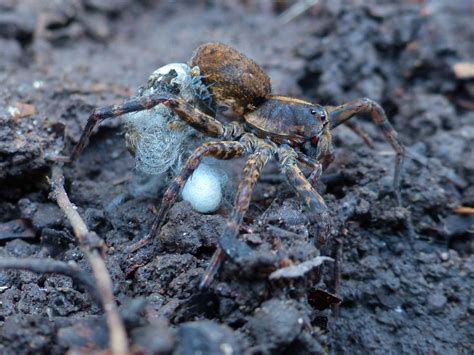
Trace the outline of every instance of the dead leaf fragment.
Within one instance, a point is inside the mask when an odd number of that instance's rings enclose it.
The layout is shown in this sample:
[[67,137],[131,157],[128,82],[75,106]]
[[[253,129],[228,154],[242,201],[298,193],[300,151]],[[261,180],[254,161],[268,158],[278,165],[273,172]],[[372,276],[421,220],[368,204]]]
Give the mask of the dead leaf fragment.
[[453,70],[456,77],[456,78],[461,79],[469,79],[474,78],[474,62],[461,62],[453,65]]
[[316,288],[309,291],[308,296],[308,301],[312,307],[318,310],[324,310],[335,305],[339,305],[343,300],[337,296],[319,288]]
[[281,279],[281,278],[290,279],[298,278],[303,276],[310,271],[319,266],[325,261],[334,261],[331,257],[319,256],[309,260],[301,263],[297,265],[293,265],[278,269],[269,275],[270,280]]
[[29,117],[35,114],[36,110],[35,106],[28,104],[19,102],[15,104],[15,107],[9,110],[13,118],[24,118]]
[[457,208],[456,207],[455,212],[459,214],[474,215],[474,208],[472,207],[461,206]]

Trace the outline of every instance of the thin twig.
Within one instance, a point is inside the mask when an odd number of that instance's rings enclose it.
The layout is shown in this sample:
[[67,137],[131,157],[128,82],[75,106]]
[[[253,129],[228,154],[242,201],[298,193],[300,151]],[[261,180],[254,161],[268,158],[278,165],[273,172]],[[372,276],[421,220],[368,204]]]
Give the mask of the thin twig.
[[455,211],[456,213],[461,214],[470,215],[474,215],[474,209],[473,207],[461,206],[455,209]]
[[290,22],[314,6],[320,1],[318,0],[299,0],[294,4],[286,10],[282,12],[279,18],[281,24],[286,24]]
[[110,349],[113,354],[129,354],[129,351],[126,332],[123,322],[119,314],[112,290],[112,282],[104,261],[101,254],[104,248],[104,242],[93,232],[89,231],[83,220],[77,211],[76,207],[71,203],[64,188],[64,177],[62,168],[55,165],[52,169],[51,187],[52,185],[52,196],[57,202],[59,206],[65,214],[72,226],[73,230],[82,250],[88,259],[91,266],[101,299],[106,316],[110,337]]
[[76,265],[73,264],[51,259],[29,258],[9,258],[2,257],[0,260],[0,269],[17,269],[26,270],[37,273],[52,273],[65,275],[71,278],[74,283],[83,285],[97,304],[101,307],[101,299],[94,282],[83,270]]
[[[343,259],[342,261],[343,243],[343,239],[339,238],[335,238],[335,253],[334,257],[335,261],[334,268],[334,294],[339,297],[340,295],[341,283],[342,271],[342,267]],[[340,311],[340,303],[335,304],[333,309],[336,317],[339,317]]]

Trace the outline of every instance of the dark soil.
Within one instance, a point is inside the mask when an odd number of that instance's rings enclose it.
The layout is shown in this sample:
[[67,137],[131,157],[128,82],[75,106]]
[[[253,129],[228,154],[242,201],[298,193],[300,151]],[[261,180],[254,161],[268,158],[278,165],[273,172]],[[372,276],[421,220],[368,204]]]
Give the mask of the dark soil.
[[[240,237],[261,251],[283,254],[298,263],[320,255],[339,256],[338,264],[330,262],[298,279],[274,282],[257,264],[239,270],[228,261],[208,291],[198,292],[197,287],[231,208],[231,199],[214,215],[201,215],[192,211],[186,202],[178,202],[172,209],[159,239],[132,254],[126,249],[148,232],[160,194],[139,196],[133,184],[134,162],[126,150],[119,119],[103,124],[77,163],[65,169],[68,193],[89,226],[103,238],[108,246],[107,263],[114,285],[114,290],[134,351],[149,353],[202,354],[275,353],[388,353],[463,354],[474,353],[474,243],[474,215],[457,213],[458,206],[474,207],[474,78],[461,76],[455,64],[474,61],[474,8],[471,1],[422,0],[349,2],[323,1],[289,23],[282,24],[279,15],[293,1],[260,1],[193,2],[67,0],[59,2],[8,0],[0,2],[0,257],[36,257],[75,262],[86,270],[90,269],[74,239],[69,224],[55,203],[48,198],[51,157],[69,152],[93,107],[120,102],[146,81],[152,70],[170,62],[186,62],[197,45],[214,40],[232,45],[259,63],[271,75],[274,92],[333,106],[361,96],[381,102],[408,149],[402,189],[404,207],[398,207],[391,191],[394,154],[367,118],[356,119],[375,141],[376,149],[372,150],[344,126],[335,131],[336,157],[318,187],[331,209],[335,235],[322,251],[316,247],[313,236],[317,226],[310,225],[305,210],[274,166],[267,168],[257,189]],[[85,290],[65,276],[36,274],[26,271],[0,270],[0,352],[4,354],[63,353],[68,350],[91,351],[108,347],[108,333],[104,316]],[[321,310],[321,289],[338,294],[343,300],[339,308]],[[417,235],[410,235],[405,226],[410,215]],[[334,277],[341,268],[340,289]]]

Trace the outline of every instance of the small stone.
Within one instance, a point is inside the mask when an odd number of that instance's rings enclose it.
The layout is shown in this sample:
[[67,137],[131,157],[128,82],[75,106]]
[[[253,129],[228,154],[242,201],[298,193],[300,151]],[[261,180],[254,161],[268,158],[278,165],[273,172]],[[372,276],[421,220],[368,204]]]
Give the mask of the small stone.
[[250,332],[256,340],[257,344],[266,350],[270,353],[277,349],[283,348],[295,340],[298,335],[301,331],[303,327],[299,319],[303,318],[293,302],[288,302],[274,299],[263,303],[261,307],[255,310],[254,314],[249,320],[247,325]]
[[250,243],[254,245],[258,245],[262,244],[263,241],[260,235],[261,234],[253,233],[248,233],[246,234],[242,234],[241,236],[242,240],[243,240]]
[[447,299],[445,295],[439,291],[428,296],[427,303],[428,301],[428,307],[430,311],[438,313],[444,308],[447,302]]
[[440,254],[440,257],[442,261],[448,261],[449,259],[449,254],[446,252],[444,252]]
[[417,257],[417,260],[425,264],[432,264],[436,262],[437,261],[436,254],[430,253],[420,252]]
[[203,321],[188,322],[179,326],[176,337],[177,337],[177,346],[173,353],[178,355],[185,354],[237,354],[241,353],[241,348],[232,329],[226,325],[222,325],[212,321],[203,320]]

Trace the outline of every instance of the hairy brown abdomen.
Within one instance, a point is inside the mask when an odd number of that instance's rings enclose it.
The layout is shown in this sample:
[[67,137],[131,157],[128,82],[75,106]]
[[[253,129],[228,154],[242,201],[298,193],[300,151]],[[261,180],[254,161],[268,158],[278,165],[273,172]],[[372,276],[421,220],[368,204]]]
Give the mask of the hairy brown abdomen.
[[252,111],[256,107],[271,93],[271,80],[261,67],[241,53],[234,49],[226,45],[219,43],[206,43],[197,48],[192,57],[190,63],[191,67],[198,66],[204,81],[206,85],[209,85],[214,97],[216,103],[221,106],[228,106],[237,114],[242,115],[246,112]]

